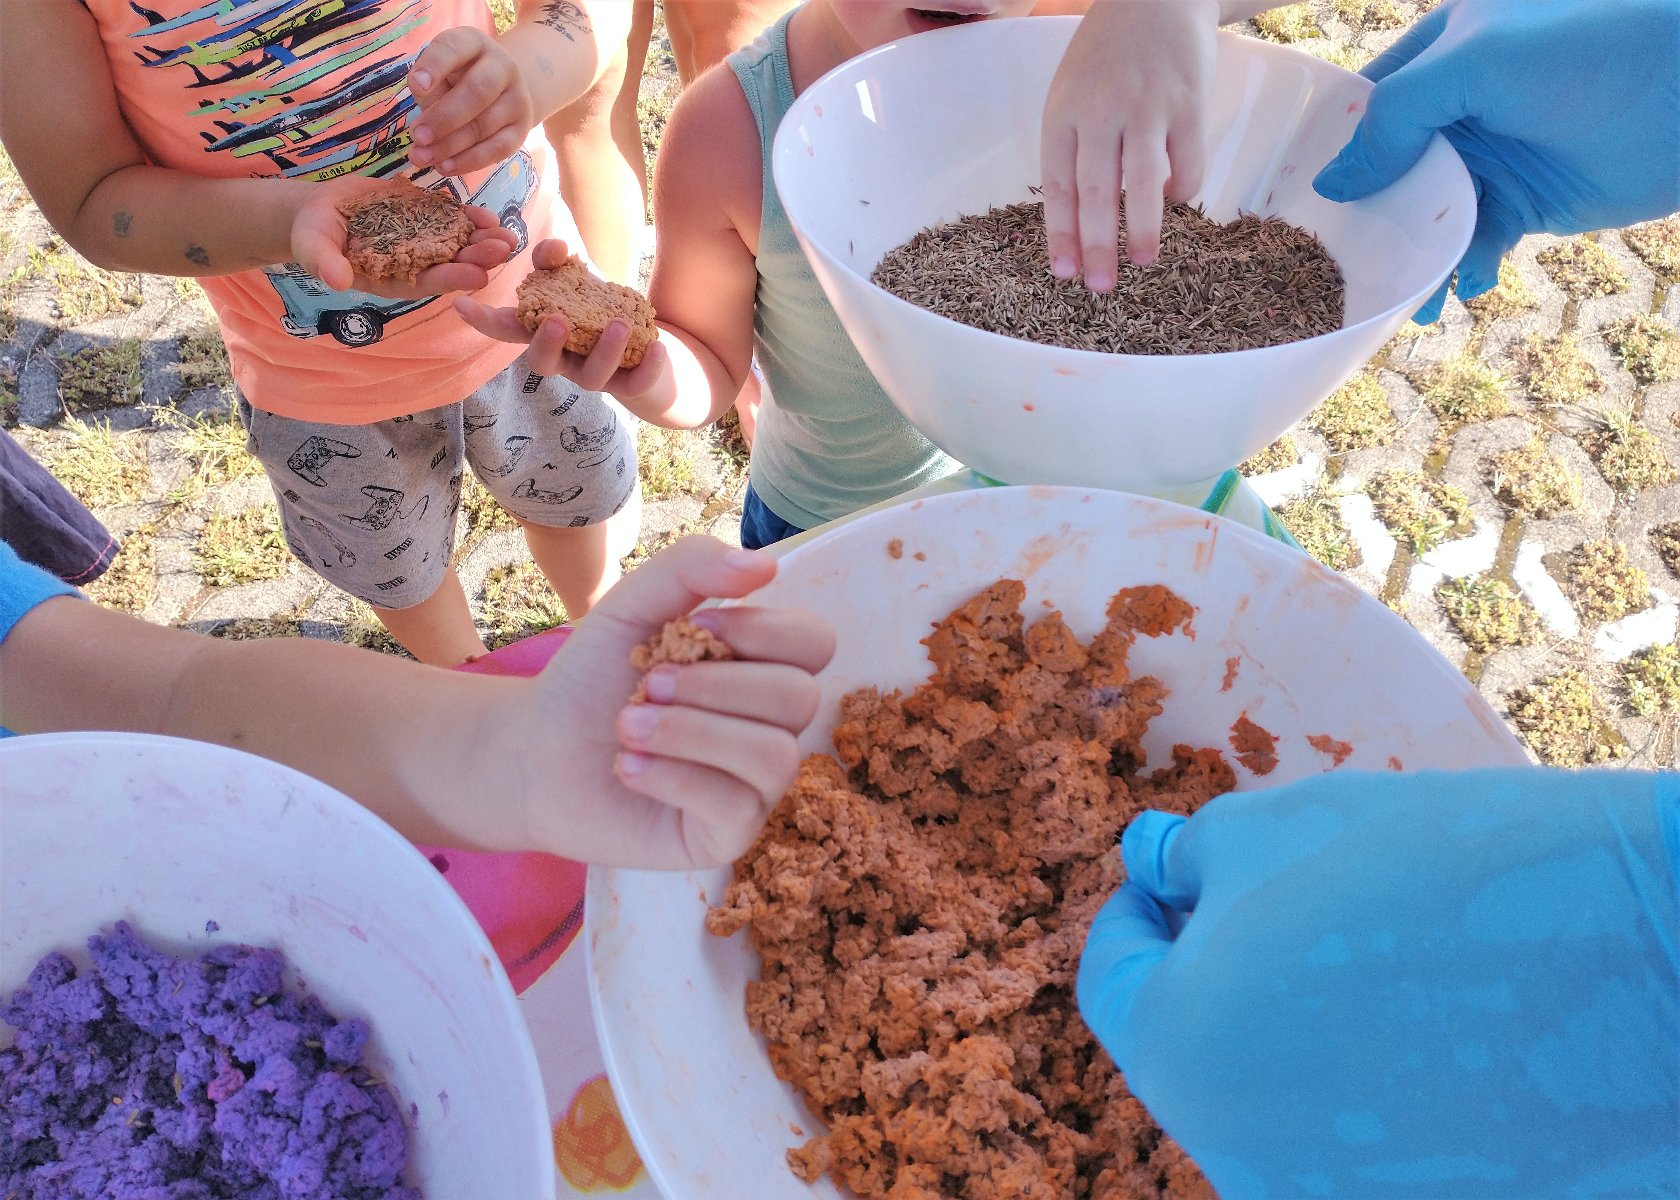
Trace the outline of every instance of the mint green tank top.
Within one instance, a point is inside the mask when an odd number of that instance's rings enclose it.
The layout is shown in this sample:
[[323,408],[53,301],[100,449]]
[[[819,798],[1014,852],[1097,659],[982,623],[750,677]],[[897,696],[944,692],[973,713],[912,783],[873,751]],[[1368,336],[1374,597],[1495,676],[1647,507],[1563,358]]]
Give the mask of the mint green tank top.
[[857,353],[800,249],[773,182],[771,156],[774,134],[794,98],[785,44],[789,14],[763,33],[756,42],[728,57],[755,119],[761,140],[763,179],[755,312],[755,354],[769,391],[759,416],[749,469],[754,490],[775,515],[801,528],[811,528],[951,474],[961,465],[938,450],[899,414]]

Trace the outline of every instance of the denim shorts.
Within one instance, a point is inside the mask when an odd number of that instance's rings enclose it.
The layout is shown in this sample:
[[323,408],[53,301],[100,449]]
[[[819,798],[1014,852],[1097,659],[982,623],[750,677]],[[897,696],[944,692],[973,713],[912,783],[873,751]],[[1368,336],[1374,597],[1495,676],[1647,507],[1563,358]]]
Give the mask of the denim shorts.
[[806,531],[782,519],[768,508],[753,488],[749,479],[743,503],[740,533],[741,545],[747,549],[759,549],[801,534]]

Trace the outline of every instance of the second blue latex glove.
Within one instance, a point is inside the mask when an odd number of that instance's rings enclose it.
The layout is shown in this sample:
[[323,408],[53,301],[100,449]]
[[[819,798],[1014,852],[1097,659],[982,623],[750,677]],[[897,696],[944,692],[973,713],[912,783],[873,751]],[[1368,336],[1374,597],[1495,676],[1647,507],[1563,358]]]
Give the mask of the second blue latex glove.
[[1201,1166],[1224,1200],[1254,1197],[1421,1197],[1674,1196],[1680,1187],[1680,776],[1533,769],[1404,775],[1335,772],[1271,791],[1225,795],[1185,818],[1145,812],[1126,831],[1122,848],[1131,881],[1101,910],[1090,932],[1077,983],[1079,1010],[1154,1116]]
[[[1437,129],[1453,144],[1473,176],[1478,191],[1478,220],[1471,244],[1458,267],[1457,294],[1467,299],[1495,287],[1500,260],[1528,232],[1571,234],[1634,223],[1680,211],[1680,0],[1445,0],[1362,72],[1378,84],[1353,139],[1314,181],[1319,193],[1337,202],[1357,199],[1392,184],[1416,162]],[[1423,324],[1437,319],[1447,291],[1445,284],[1414,317]]]

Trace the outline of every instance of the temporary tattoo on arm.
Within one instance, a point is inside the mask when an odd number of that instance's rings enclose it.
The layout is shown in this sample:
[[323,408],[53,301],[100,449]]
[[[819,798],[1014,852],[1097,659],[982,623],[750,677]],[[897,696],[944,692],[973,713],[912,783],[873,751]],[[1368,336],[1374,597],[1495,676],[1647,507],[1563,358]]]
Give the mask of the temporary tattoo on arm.
[[593,35],[586,14],[582,8],[571,0],[545,0],[537,22],[552,29],[575,43],[574,31],[587,35]]
[[131,214],[123,210],[119,210],[113,214],[113,231],[118,238],[127,238],[131,231],[133,218]]
[[210,258],[206,250],[197,244],[189,244],[184,256],[190,261],[203,268],[207,268],[211,266]]

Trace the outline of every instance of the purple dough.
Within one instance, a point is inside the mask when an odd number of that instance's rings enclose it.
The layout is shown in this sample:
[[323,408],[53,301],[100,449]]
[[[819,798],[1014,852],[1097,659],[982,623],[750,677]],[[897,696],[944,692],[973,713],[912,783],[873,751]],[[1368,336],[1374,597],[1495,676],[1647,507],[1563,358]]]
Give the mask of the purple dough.
[[284,960],[278,951],[242,945],[219,945],[195,957],[175,958],[143,942],[125,922],[88,940],[94,967],[84,978],[62,953],[45,955],[0,1014],[17,1031],[13,1046],[0,1051],[0,1196],[17,1200],[419,1200],[419,1192],[398,1182],[407,1159],[407,1132],[396,1096],[360,1064],[369,1029],[360,1019],[337,1020],[316,997],[283,988]]

